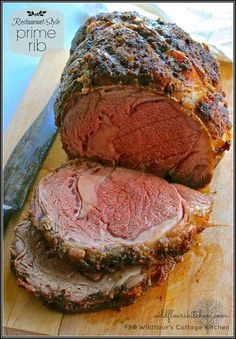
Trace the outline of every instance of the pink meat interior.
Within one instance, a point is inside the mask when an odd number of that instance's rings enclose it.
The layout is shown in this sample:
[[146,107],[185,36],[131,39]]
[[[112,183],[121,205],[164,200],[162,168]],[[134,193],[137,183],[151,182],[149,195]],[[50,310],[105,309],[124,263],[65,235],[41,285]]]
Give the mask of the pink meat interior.
[[161,233],[175,226],[183,217],[182,199],[175,188],[164,180],[160,178],[140,172],[119,168],[114,169],[100,166],[95,164],[91,169],[84,163],[78,167],[74,164],[68,165],[51,174],[43,179],[37,188],[33,206],[34,219],[40,223],[47,218],[52,229],[59,233],[61,237],[72,243],[77,243],[84,246],[94,244],[115,243],[122,240],[127,241],[135,240],[140,241],[150,240],[157,231]]
[[180,106],[175,102],[165,97],[146,91],[130,87],[100,89],[96,90],[89,95],[79,96],[74,100],[72,105],[66,112],[62,126],[62,139],[65,149],[73,156],[79,155],[95,159],[99,158],[126,167],[149,171],[161,177],[170,175],[173,180],[194,187],[205,181],[211,171],[213,157],[208,135],[198,122],[181,111]]

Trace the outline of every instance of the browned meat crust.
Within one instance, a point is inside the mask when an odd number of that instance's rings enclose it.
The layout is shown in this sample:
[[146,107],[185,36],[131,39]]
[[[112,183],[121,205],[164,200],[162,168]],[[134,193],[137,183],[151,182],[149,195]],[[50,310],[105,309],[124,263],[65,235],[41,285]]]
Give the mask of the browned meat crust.
[[61,78],[60,92],[55,105],[57,125],[63,124],[63,117],[67,110],[73,103],[74,98],[81,94],[90,93],[95,87],[114,85],[129,85],[154,90],[158,93],[171,98],[181,104],[184,112],[201,122],[203,127],[208,131],[211,137],[212,146],[216,159],[216,164],[230,144],[230,125],[227,107],[220,84],[219,69],[216,61],[211,54],[207,45],[198,43],[191,39],[189,35],[174,24],[165,23],[159,20],[151,20],[144,17],[135,12],[115,12],[109,14],[105,13],[89,18],[85,24],[77,32],[72,43],[71,54]]

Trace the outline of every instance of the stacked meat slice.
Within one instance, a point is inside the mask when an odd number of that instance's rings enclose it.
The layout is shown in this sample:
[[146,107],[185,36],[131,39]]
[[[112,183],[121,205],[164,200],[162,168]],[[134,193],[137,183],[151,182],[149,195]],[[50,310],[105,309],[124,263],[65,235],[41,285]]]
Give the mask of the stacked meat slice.
[[102,309],[105,308],[115,308],[127,305],[134,302],[137,297],[141,295],[151,287],[165,280],[169,271],[174,267],[174,261],[171,257],[166,260],[155,265],[148,269],[143,269],[140,267],[129,267],[121,271],[105,275],[98,281],[94,281],[79,273],[74,265],[66,261],[61,259],[54,253],[39,231],[33,226],[30,221],[25,221],[16,227],[16,238],[12,246],[12,267],[18,277],[17,283],[31,293],[40,298],[50,306],[66,312],[82,312]]
[[108,307],[116,307],[129,304],[153,285],[161,283],[186,251],[190,248],[195,235],[206,227],[211,207],[211,201],[203,194],[178,184],[170,184],[163,179],[156,176],[128,169],[106,167],[90,161],[74,160],[63,165],[41,180],[36,189],[30,214],[32,222],[26,221],[16,227],[16,239],[12,247],[12,264],[18,277],[18,283],[32,293],[43,298],[48,304],[69,312],[92,310]]
[[50,305],[67,312],[77,312],[124,306],[133,302],[150,288],[164,281],[175,265],[190,248],[197,234],[207,226],[212,204],[208,196],[192,188],[198,188],[210,182],[213,170],[230,143],[230,126],[224,95],[220,86],[218,67],[206,46],[195,42],[185,33],[175,25],[147,19],[135,13],[101,14],[88,20],[77,33],[72,43],[71,54],[62,76],[59,94],[55,106],[57,123],[60,127],[63,146],[70,158],[84,157],[63,164],[41,180],[35,191],[28,219],[15,228],[16,237],[11,249],[11,265],[18,278],[18,284]]

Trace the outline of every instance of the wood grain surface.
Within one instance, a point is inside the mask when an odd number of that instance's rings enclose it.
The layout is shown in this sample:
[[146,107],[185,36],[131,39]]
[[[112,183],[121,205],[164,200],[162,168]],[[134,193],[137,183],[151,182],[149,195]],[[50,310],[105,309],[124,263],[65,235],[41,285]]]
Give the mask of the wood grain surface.
[[[226,153],[224,158],[216,169],[209,189],[214,198],[214,206],[210,222],[216,226],[205,230],[199,238],[191,252],[185,255],[183,262],[179,263],[166,282],[162,286],[154,288],[144,296],[140,297],[136,304],[124,308],[120,311],[114,311],[110,310],[87,314],[67,315],[49,309],[38,300],[27,293],[16,285],[16,276],[10,271],[9,260],[9,248],[14,236],[13,227],[26,216],[33,189],[40,179],[44,176],[53,168],[66,160],[66,156],[61,147],[60,138],[57,136],[37,176],[23,209],[13,217],[4,235],[4,325],[5,335],[69,335],[139,335],[162,336],[169,335],[174,336],[207,335],[228,336],[232,335],[232,218],[232,150]],[[68,57],[68,52],[63,50],[57,53],[47,53],[42,59],[4,138],[4,161],[6,162],[14,147],[27,128],[33,121],[47,102],[59,81],[61,73]],[[232,66],[228,64],[221,64],[222,81],[229,105],[229,110],[232,115]],[[189,316],[200,308],[209,310],[211,314],[215,312],[216,316],[207,322],[202,318],[198,318]],[[205,324],[213,325],[206,330]]]

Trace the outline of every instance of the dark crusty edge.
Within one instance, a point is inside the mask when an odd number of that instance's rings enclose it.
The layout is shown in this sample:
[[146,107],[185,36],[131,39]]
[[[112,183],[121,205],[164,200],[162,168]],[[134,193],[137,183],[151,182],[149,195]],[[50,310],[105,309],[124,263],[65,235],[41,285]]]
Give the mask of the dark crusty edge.
[[[147,267],[156,263],[160,263],[170,256],[176,259],[174,260],[179,260],[183,254],[187,252],[191,247],[197,233],[201,233],[208,224],[208,219],[211,211],[211,207],[206,213],[199,215],[190,215],[187,211],[185,216],[174,229],[162,236],[156,241],[133,245],[124,245],[114,249],[106,248],[102,251],[91,248],[84,248],[78,247],[78,249],[73,248],[59,236],[57,232],[53,232],[50,227],[50,222],[44,215],[43,222],[39,223],[33,216],[32,209],[34,198],[33,198],[29,217],[33,225],[40,230],[53,249],[61,258],[65,258],[74,263],[80,272],[106,273],[116,271],[122,269],[127,266],[134,266],[139,265]],[[61,168],[75,163],[79,164],[84,160],[80,159],[76,159],[63,164],[53,171],[57,171]],[[94,167],[94,162],[88,161],[86,162]],[[35,195],[37,190],[36,186]]]
[[146,243],[139,245],[132,246],[132,245],[121,246],[117,249],[114,250],[106,249],[103,252],[88,248],[84,249],[78,248],[77,252],[75,249],[71,250],[71,246],[62,240],[59,240],[46,230],[43,226],[38,228],[42,231],[45,238],[53,249],[62,258],[67,259],[75,264],[77,268],[80,272],[107,273],[116,271],[122,269],[127,266],[134,266],[139,265],[147,267],[156,263],[160,263],[166,260],[166,258],[173,257],[176,261],[180,260],[184,253],[186,253],[191,247],[196,235],[204,230],[206,223],[199,226],[193,223],[187,226],[185,231],[178,235],[178,232],[161,237],[159,240],[152,244]]
[[[42,293],[40,290],[27,283],[27,277],[21,276],[18,271],[17,268],[16,260],[21,253],[25,251],[25,247],[20,253],[16,246],[15,246],[17,239],[21,239],[21,227],[28,223],[27,227],[32,227],[30,221],[24,220],[23,222],[15,227],[15,241],[13,241],[11,248],[11,269],[17,276],[17,284],[21,287],[25,288],[26,291],[31,294],[42,300],[46,305],[50,307],[66,313],[78,313],[101,310],[110,308],[115,309],[134,303],[138,297],[144,294],[152,287],[160,284],[166,280],[170,271],[174,268],[175,262],[173,258],[170,258],[161,264],[156,266],[154,270],[147,272],[145,278],[140,283],[129,289],[127,289],[123,284],[121,287],[117,288],[108,295],[101,292],[94,294],[78,303],[71,301],[64,297],[63,290],[60,295],[57,291],[50,291],[50,296]],[[41,241],[45,241],[43,237]]]
[[[195,42],[191,37],[175,24],[165,23],[160,20],[152,20],[144,17],[136,12],[114,12],[112,13],[102,13],[88,19],[84,25],[78,30],[72,42],[71,54],[62,75],[59,93],[55,105],[55,112],[57,125],[63,124],[63,118],[66,111],[79,95],[84,95],[101,86],[118,85],[129,85],[155,91],[159,94],[167,96],[178,102],[182,107],[185,113],[200,121],[211,137],[211,140],[217,163],[221,158],[225,150],[229,149],[231,125],[224,93],[221,88],[218,64],[210,52],[207,45]],[[197,85],[202,94],[196,105],[183,103],[181,99],[187,89],[186,82],[188,82],[188,92]],[[102,29],[102,36],[97,33]],[[184,79],[187,74],[188,81]],[[135,54],[135,60],[132,59]]]

